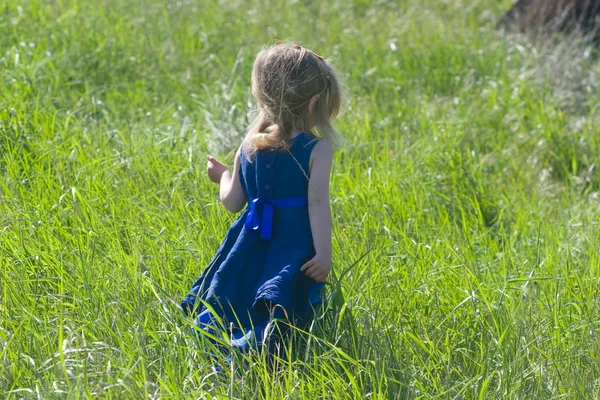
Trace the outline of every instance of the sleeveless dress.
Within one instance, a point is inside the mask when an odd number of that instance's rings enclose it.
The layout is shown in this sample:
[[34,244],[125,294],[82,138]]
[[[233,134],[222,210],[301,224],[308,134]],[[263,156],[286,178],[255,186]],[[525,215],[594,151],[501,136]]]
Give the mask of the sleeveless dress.
[[247,350],[262,343],[264,332],[271,318],[284,319],[295,326],[302,326],[311,318],[314,307],[321,303],[322,283],[317,283],[300,271],[301,266],[315,256],[307,203],[310,155],[317,141],[315,137],[302,133],[295,137],[287,150],[260,150],[250,159],[242,152],[240,159],[240,178],[242,187],[249,204],[242,214],[234,221],[216,254],[181,303],[184,312],[195,317],[196,326],[212,333],[221,325],[215,322],[214,311],[225,324],[229,332],[230,323],[234,326],[232,346]]

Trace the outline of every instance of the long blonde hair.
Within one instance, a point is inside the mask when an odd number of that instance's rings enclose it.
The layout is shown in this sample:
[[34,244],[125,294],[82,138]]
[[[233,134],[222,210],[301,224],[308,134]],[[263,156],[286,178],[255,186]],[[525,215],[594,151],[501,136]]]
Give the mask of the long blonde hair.
[[[292,43],[280,43],[266,48],[258,53],[254,63],[252,75],[252,93],[258,104],[258,114],[245,138],[243,147],[246,154],[251,155],[260,150],[267,149],[286,149],[291,141],[291,135],[295,132],[305,132],[324,139],[333,146],[342,145],[343,139],[331,124],[339,113],[342,100],[340,84],[335,70],[332,65],[310,50]],[[315,94],[319,96],[315,103],[311,113],[309,109],[310,100]]]

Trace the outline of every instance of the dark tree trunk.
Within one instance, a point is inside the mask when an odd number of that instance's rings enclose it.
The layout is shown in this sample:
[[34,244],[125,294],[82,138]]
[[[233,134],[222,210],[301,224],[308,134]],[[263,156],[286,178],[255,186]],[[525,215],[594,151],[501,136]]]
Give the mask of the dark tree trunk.
[[593,39],[597,42],[600,37],[600,0],[518,0],[499,22],[499,26],[523,32],[546,33],[555,34],[561,32],[572,32]]

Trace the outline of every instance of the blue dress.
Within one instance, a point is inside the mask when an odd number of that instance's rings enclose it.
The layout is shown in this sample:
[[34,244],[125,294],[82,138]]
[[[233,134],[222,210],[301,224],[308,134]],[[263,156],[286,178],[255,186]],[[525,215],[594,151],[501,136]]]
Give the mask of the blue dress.
[[[302,265],[314,257],[315,253],[309,219],[307,200],[309,177],[309,160],[317,139],[310,135],[302,133],[295,137],[287,150],[260,150],[249,160],[242,150],[240,161],[240,181],[249,204],[243,213],[234,221],[220,247],[207,268],[202,272],[181,304],[185,314],[196,316],[196,325],[200,328],[213,333],[216,326],[210,307],[229,328],[231,322],[235,328],[232,345],[246,350],[262,342],[264,329],[272,318],[284,319],[297,326],[302,326],[310,317],[315,306],[321,303],[321,292],[323,285],[307,277],[300,269]],[[196,300],[201,298],[205,303]]]

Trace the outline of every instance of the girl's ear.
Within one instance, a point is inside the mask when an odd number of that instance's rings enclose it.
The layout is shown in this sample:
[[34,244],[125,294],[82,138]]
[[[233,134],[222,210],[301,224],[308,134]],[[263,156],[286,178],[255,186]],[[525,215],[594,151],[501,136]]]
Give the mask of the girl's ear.
[[310,100],[308,106],[309,113],[311,113],[311,115],[314,111],[314,108],[317,101],[320,97],[319,93],[318,95],[314,95]]

